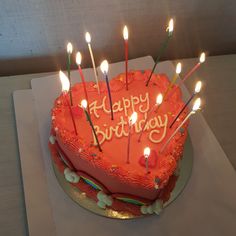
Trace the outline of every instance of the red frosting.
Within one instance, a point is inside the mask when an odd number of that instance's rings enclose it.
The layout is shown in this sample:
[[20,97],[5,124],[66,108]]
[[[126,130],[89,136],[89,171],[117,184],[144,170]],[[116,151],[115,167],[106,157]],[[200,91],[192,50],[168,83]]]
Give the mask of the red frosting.
[[[131,136],[130,151],[130,164],[126,164],[127,150],[127,136],[117,137],[113,134],[110,140],[106,140],[101,144],[102,152],[95,147],[91,128],[83,112],[81,116],[81,109],[74,107],[75,115],[75,120],[78,132],[78,136],[75,135],[69,109],[62,95],[56,99],[52,113],[52,134],[56,137],[58,148],[62,150],[74,170],[85,173],[100,183],[112,194],[121,194],[135,196],[148,201],[153,201],[160,195],[160,190],[167,186],[169,179],[173,174],[176,168],[178,160],[181,158],[185,141],[187,134],[186,123],[182,132],[178,132],[163,152],[159,153],[160,149],[183,119],[186,115],[186,111],[181,115],[173,127],[169,129],[170,124],[184,104],[181,98],[181,92],[178,88],[170,99],[164,101],[157,113],[152,112],[147,119],[153,119],[149,124],[149,130],[145,131],[142,136],[141,142],[137,141],[141,131],[137,129],[143,126],[138,127],[140,120],[144,120],[144,115],[141,111],[146,109],[145,95],[148,94],[149,100],[149,110],[154,106],[157,94],[161,93],[164,94],[170,82],[165,74],[153,75],[148,87],[144,86],[146,81],[151,71],[133,71],[129,73],[129,91],[125,90],[125,74],[121,74],[114,78],[110,82],[110,86],[114,112],[114,119],[112,122],[110,113],[106,113],[101,109],[96,110],[99,118],[95,116],[94,102],[97,101],[97,106],[101,106],[104,96],[106,96],[105,107],[109,112],[110,106],[105,82],[100,82],[100,87],[101,95],[98,95],[95,83],[91,82],[86,83],[90,106],[91,118],[94,125],[99,127],[103,131],[111,126],[115,129],[123,116],[123,126],[125,132],[128,132],[128,127],[124,122],[128,122],[128,117],[132,114],[134,110],[138,113],[138,119],[136,123]],[[73,100],[73,104],[80,105],[81,100],[85,98],[82,84],[77,84],[72,87]],[[144,148],[148,146],[155,155],[150,158],[150,173],[146,174],[145,166],[139,158],[142,157]],[[166,136],[158,143],[152,142],[149,137],[151,131],[156,130],[156,134],[153,136],[156,140],[161,138],[164,132],[164,127],[155,127],[159,123],[164,123],[167,116]],[[127,109],[127,115],[122,111],[117,102],[122,101],[129,102],[125,99],[133,100],[134,105],[132,110],[132,106]],[[155,179],[159,179],[159,189],[155,189]],[[103,137],[98,130],[98,137],[100,141]],[[137,97],[143,101],[138,104]],[[122,125],[120,125],[118,131],[120,132]]]

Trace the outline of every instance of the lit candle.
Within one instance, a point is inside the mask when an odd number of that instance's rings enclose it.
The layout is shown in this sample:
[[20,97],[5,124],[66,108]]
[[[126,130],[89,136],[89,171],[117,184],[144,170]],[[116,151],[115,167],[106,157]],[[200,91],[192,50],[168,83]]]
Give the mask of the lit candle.
[[199,98],[198,97],[195,101],[193,106],[192,111],[190,111],[188,115],[187,115],[183,121],[173,133],[162,147],[160,151],[161,154],[163,151],[169,143],[171,140],[180,129],[190,117],[192,115],[196,113],[196,112],[199,108],[201,104],[201,99]]
[[180,85],[184,83],[184,81],[188,79],[200,66],[201,64],[205,62],[205,53],[203,53],[205,52],[201,53],[199,60],[199,62],[185,75],[183,79],[179,81],[176,88],[172,90],[170,94],[169,93],[169,97],[173,95],[176,90]]
[[70,102],[72,106],[73,104],[72,96],[71,85],[72,84],[71,81],[70,71],[71,63],[71,56],[73,49],[73,47],[71,43],[69,42],[67,45],[67,71],[70,84],[69,92],[70,96]]
[[179,82],[182,83],[192,75],[193,73],[194,72],[199,68],[201,64],[205,62],[205,53],[203,53],[205,52],[201,53],[199,60],[199,62],[188,72],[182,80],[182,81]]
[[197,94],[201,91],[202,84],[201,81],[198,81],[195,86],[195,90],[191,97],[189,99],[186,103],[182,108],[178,114],[169,127],[169,128],[173,128],[172,127],[178,118],[182,113],[185,109],[195,96]]
[[77,131],[77,130],[74,117],[71,107],[71,105],[66,96],[68,93],[70,87],[70,83],[69,80],[65,74],[61,71],[60,70],[59,75],[61,81],[62,87],[63,96],[65,100],[68,105],[70,112],[71,117],[74,129],[76,135],[78,134]]
[[131,131],[133,126],[137,120],[137,112],[134,112],[129,119],[128,126],[128,138],[127,153],[127,158],[126,163],[129,164],[130,162],[130,147]]
[[108,78],[108,74],[107,76],[109,65],[107,60],[105,60],[101,63],[100,68],[101,70],[104,75],[105,78],[108,91],[109,100],[110,104],[111,116],[111,120],[114,120],[113,111],[113,107],[111,95],[109,83]]
[[168,33],[166,38],[164,42],[163,42],[161,47],[160,50],[159,54],[156,60],[150,75],[146,83],[146,86],[148,86],[148,85],[156,67],[156,66],[165,50],[166,50],[168,43],[173,33],[174,25],[173,19],[172,18],[169,22],[169,24],[167,28]]
[[127,26],[124,26],[123,32],[123,36],[125,45],[125,64],[126,80],[126,90],[128,90],[128,35],[129,37],[128,33],[128,29]]
[[157,112],[163,100],[163,98],[162,94],[158,94],[158,96],[156,98],[156,102],[154,106],[153,106],[151,110],[148,111],[147,116],[144,122],[141,132],[139,136],[138,141],[139,143],[141,140],[141,138],[143,133],[148,120],[151,113],[156,109],[156,113]]
[[[82,82],[84,91],[84,94],[87,101],[88,103],[88,97],[87,92],[86,85],[83,73],[81,67],[82,56],[80,52],[77,52],[76,57],[76,63],[78,66],[78,68]],[[88,108],[88,112],[90,115],[90,112],[89,105],[87,106]]]
[[150,148],[148,147],[147,146],[144,150],[145,165],[146,167],[146,174],[151,173],[149,171],[148,160],[150,153]]
[[89,114],[86,109],[88,104],[87,105],[87,101],[86,100],[82,100],[81,103],[81,105],[85,113],[86,117],[89,122],[90,125],[92,129],[93,134],[96,140],[97,146],[100,152],[102,152],[101,146],[100,146],[97,135],[95,129],[91,120],[91,118]]
[[88,45],[88,47],[90,54],[91,59],[93,67],[95,80],[97,85],[98,94],[100,94],[100,90],[98,80],[98,74],[95,63],[93,54],[91,46],[91,36],[89,32],[86,32],[85,37],[85,39]]
[[182,68],[181,63],[178,63],[176,67],[176,72],[172,79],[172,80],[165,92],[164,97],[164,101],[166,97],[166,95],[167,95],[169,91],[173,86],[176,81],[176,80],[181,72]]

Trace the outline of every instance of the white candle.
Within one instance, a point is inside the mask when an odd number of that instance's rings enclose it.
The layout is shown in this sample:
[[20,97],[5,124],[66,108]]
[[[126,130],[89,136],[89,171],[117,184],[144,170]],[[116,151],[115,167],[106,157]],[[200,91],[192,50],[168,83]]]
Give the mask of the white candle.
[[199,108],[201,104],[201,99],[199,98],[198,97],[194,103],[192,110],[193,111],[190,111],[188,115],[187,115],[183,121],[173,133],[162,147],[159,153],[162,153],[163,151],[169,143],[171,140],[184,124],[190,117],[192,115],[196,113],[196,112]]
[[88,47],[90,54],[93,67],[94,73],[95,78],[97,86],[98,94],[100,94],[100,90],[98,80],[98,72],[97,72],[95,63],[93,54],[91,46],[91,36],[88,31],[87,33],[86,31],[85,38],[88,45]]

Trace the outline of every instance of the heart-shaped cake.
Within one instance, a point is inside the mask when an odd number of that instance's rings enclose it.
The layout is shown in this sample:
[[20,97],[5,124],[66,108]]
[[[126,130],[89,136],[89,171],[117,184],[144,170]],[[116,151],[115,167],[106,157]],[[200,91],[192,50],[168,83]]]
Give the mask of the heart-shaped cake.
[[[71,172],[67,171],[67,179],[78,179],[70,174],[75,173],[79,178],[78,182],[74,184],[97,202],[99,207],[104,208],[109,207],[116,210],[126,210],[138,215],[147,213],[148,206],[156,206],[156,208],[148,211],[159,212],[160,205],[158,201],[164,197],[165,188],[171,190],[170,183],[183,152],[183,148],[187,134],[187,122],[161,153],[160,150],[186,115],[186,111],[182,113],[173,127],[169,128],[170,124],[184,104],[181,98],[181,92],[178,87],[172,96],[165,99],[158,109],[154,109],[158,93],[164,94],[170,82],[166,75],[162,74],[157,75],[153,74],[148,87],[144,85],[150,74],[150,71],[131,71],[128,75],[128,91],[125,87],[125,74],[121,74],[109,81],[110,86],[114,116],[112,121],[107,87],[105,81],[99,83],[100,94],[98,94],[95,82],[85,82],[88,95],[89,113],[101,147],[102,151],[99,150],[89,122],[83,110],[80,106],[81,102],[85,97],[83,83],[75,84],[72,88],[73,105],[72,109],[78,134],[76,136],[67,101],[69,97],[62,94],[56,99],[52,112],[52,123],[50,147],[54,161],[62,173],[68,167]],[[149,170],[147,174],[146,160],[143,153],[145,147],[149,147],[151,151],[149,162]],[[138,116],[137,121],[129,131],[129,118],[133,112],[137,112]],[[130,138],[129,165],[127,161],[128,135],[130,131]],[[145,125],[140,143],[138,139],[145,123]]]

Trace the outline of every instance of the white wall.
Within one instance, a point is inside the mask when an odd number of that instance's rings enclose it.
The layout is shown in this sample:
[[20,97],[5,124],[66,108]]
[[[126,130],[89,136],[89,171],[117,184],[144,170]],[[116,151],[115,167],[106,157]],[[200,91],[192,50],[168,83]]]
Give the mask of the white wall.
[[235,23],[236,1],[230,0],[218,0],[212,1],[208,0],[0,0],[0,7],[0,74],[11,74],[37,72],[55,70],[66,65],[64,56],[66,43],[70,39],[75,47],[83,52],[84,58],[84,66],[90,66],[89,56],[84,38],[84,33],[87,29],[92,35],[92,45],[95,53],[97,64],[105,57],[113,62],[123,60],[122,28],[125,23],[129,26],[130,34],[130,57],[133,58],[149,54],[156,58],[159,46],[165,36],[165,28],[169,18],[173,16],[176,21],[174,36],[163,59],[171,59],[197,56],[201,50],[208,50],[212,55],[236,53],[236,36],[235,29],[230,27]]

